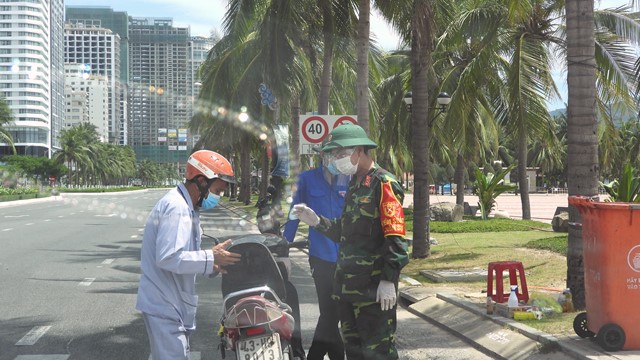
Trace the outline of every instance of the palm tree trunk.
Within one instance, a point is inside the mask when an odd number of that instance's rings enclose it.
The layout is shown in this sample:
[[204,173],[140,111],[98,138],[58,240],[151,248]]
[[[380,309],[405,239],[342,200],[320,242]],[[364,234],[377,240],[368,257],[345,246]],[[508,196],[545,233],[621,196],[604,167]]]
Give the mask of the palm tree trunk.
[[251,171],[250,143],[250,139],[246,135],[242,135],[241,144],[240,158],[241,180],[240,185],[239,200],[247,206],[251,201],[251,184],[252,180]]
[[430,257],[429,228],[429,209],[430,205],[429,192],[429,149],[430,133],[428,123],[428,112],[429,70],[432,65],[431,55],[433,44],[433,37],[431,24],[432,10],[430,1],[423,1],[415,5],[414,16],[412,20],[411,67],[413,101],[411,119],[414,180],[414,217],[413,250],[412,257],[416,259]]
[[334,31],[332,11],[330,2],[320,1],[323,7],[324,17],[323,15],[324,46],[323,65],[320,83],[320,91],[318,99],[318,111],[320,115],[327,115],[329,110],[329,102],[332,83],[332,65],[334,49]]
[[370,22],[370,0],[359,0],[358,36],[357,43],[357,70],[356,93],[358,123],[369,135],[369,84],[368,86],[369,70],[368,62],[369,50]]
[[[595,78],[594,2],[595,0],[566,0],[567,35],[568,91],[568,173],[568,195],[598,196],[598,180],[599,174],[597,124],[595,114],[596,95]],[[568,236],[567,273],[567,286],[571,289],[575,309],[585,309],[585,299],[582,232],[580,227],[570,226]],[[575,207],[569,206],[569,223],[581,223],[581,216]]]
[[301,166],[300,154],[299,149],[300,145],[299,132],[298,130],[300,126],[300,100],[299,96],[294,96],[291,101],[291,129],[295,129],[291,133],[291,142],[292,150],[291,152],[293,157],[292,160],[293,167],[291,175],[292,179],[297,179],[298,174],[300,170]]
[[457,154],[457,158],[454,179],[455,177],[456,189],[456,204],[463,206],[464,204],[464,187],[465,183],[464,179],[465,177],[464,175],[466,167],[464,158],[460,152]]
[[518,141],[518,165],[519,183],[522,212],[522,219],[527,220],[531,219],[529,192],[529,182],[527,176],[527,139],[526,130],[522,124],[522,127]]

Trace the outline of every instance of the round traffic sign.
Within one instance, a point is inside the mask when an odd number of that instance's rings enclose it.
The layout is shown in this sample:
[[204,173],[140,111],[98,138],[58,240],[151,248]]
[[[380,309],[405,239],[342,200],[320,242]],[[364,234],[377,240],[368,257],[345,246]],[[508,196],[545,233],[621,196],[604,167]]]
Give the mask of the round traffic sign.
[[341,116],[341,117],[337,119],[333,126],[334,128],[340,125],[346,124],[347,123],[351,123],[355,125],[358,125],[357,121],[352,117],[350,116],[344,115],[346,116]]
[[304,121],[301,128],[303,137],[310,143],[316,144],[321,142],[323,138],[327,135],[328,131],[328,125],[324,118],[317,116],[311,116]]

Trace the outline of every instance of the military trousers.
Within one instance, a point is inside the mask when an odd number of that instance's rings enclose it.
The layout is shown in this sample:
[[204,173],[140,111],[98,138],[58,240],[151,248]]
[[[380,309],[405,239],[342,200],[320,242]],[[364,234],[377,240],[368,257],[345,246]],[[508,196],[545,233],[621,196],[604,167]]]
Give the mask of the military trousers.
[[395,344],[395,336],[397,324],[396,311],[396,306],[387,311],[382,311],[379,303],[375,302],[353,302],[339,301],[339,310],[342,333],[345,344],[345,349],[348,360],[395,360],[399,358]]

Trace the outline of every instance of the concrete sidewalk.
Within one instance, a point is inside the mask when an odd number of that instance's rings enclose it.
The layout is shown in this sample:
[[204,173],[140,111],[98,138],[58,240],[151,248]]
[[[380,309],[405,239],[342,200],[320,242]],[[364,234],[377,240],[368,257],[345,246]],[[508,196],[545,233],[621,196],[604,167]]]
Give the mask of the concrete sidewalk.
[[[557,207],[568,207],[568,194],[540,194],[534,193],[529,196],[530,203],[531,219],[550,223],[555,213]],[[522,219],[522,208],[520,196],[512,194],[502,194],[496,198],[496,210],[506,211],[512,219]],[[430,204],[441,202],[445,202],[456,203],[456,195],[438,195],[432,194],[430,197]],[[465,195],[464,201],[473,206],[477,205],[478,197],[474,195]],[[405,197],[403,207],[413,206],[413,194],[409,193]]]
[[[576,335],[556,337],[539,331],[514,320],[496,315],[486,315],[486,305],[478,301],[472,301],[463,294],[454,294],[455,291],[443,292],[421,286],[402,284],[400,290],[400,297],[408,304],[408,310],[418,316],[436,325],[448,330],[489,355],[498,359],[586,359],[599,360],[620,359],[631,360],[640,359],[640,351],[621,351],[613,353],[606,353],[593,339],[582,339]],[[405,278],[405,282],[416,284]],[[638,336],[633,333],[628,336]],[[479,296],[471,296],[472,299]]]

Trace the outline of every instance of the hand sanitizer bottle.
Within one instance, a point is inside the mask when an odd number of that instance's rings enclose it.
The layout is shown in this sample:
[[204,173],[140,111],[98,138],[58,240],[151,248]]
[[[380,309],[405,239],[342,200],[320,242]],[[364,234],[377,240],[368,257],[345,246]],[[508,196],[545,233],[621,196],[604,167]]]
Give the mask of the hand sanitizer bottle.
[[511,292],[509,296],[508,301],[507,303],[508,307],[516,307],[520,304],[519,303],[517,295],[518,286],[516,285],[511,285]]

